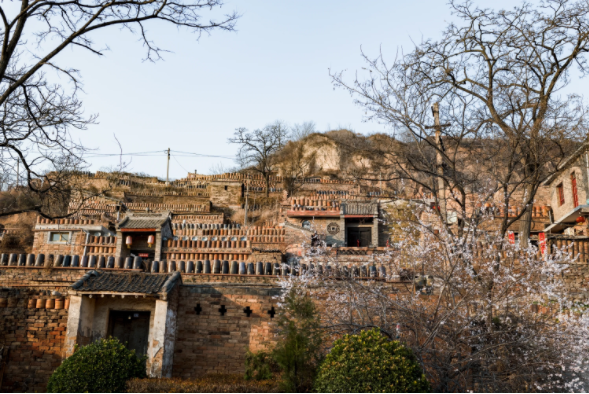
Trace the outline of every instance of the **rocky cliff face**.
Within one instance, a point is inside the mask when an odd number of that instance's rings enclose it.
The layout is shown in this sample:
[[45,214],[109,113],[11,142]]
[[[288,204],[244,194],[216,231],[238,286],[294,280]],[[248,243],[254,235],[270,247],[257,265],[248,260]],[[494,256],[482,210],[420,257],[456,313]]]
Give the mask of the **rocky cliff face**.
[[[318,176],[327,175],[342,177],[354,173],[370,171],[373,165],[374,156],[371,152],[376,144],[381,144],[385,138],[389,144],[392,139],[388,136],[381,135],[375,136],[367,136],[356,134],[348,130],[336,130],[325,133],[318,133],[312,134],[299,141],[289,143],[283,154],[292,156],[298,151],[298,161],[306,167],[304,171],[306,175]],[[280,165],[281,172],[284,173],[285,165]]]

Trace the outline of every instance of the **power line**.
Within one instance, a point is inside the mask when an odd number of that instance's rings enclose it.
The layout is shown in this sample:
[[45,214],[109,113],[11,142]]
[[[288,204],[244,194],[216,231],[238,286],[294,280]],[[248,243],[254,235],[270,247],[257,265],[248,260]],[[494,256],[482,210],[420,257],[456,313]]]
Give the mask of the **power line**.
[[158,153],[160,154],[164,151],[152,151],[148,152],[144,152],[124,153],[91,153],[85,157],[94,157],[125,156],[159,156],[155,154]]
[[[84,157],[88,158],[101,157],[126,156],[149,157],[160,156],[167,153],[167,149],[163,151],[138,152],[128,153],[92,153]],[[219,155],[210,155],[193,152],[188,152],[171,150],[171,152],[176,153],[176,157],[200,157],[219,158],[231,160],[235,158]]]
[[188,173],[191,171],[186,170],[180,163],[176,158],[177,157],[173,156],[172,157],[181,168]]
[[230,157],[218,155],[210,155],[197,153],[193,152],[189,152],[179,151],[172,150],[172,152],[178,153],[186,155],[190,155],[188,156],[187,156],[178,155],[178,157],[185,157],[196,156],[205,157],[222,158],[232,160],[235,158],[231,157]]

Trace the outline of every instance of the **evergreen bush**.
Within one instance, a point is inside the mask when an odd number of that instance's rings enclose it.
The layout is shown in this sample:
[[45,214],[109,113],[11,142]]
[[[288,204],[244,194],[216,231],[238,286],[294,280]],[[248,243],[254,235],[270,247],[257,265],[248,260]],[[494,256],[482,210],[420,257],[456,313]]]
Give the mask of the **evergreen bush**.
[[278,314],[277,323],[279,338],[278,344],[271,353],[270,361],[276,364],[281,372],[281,390],[285,392],[306,392],[312,389],[316,371],[321,359],[322,334],[320,328],[320,319],[313,301],[301,289],[293,288],[285,296],[282,306]]
[[126,388],[126,381],[132,378],[144,378],[146,374],[145,357],[137,357],[134,350],[129,350],[116,338],[100,339],[89,345],[79,348],[56,369],[50,378],[47,388],[47,392],[124,392]]
[[335,341],[334,346],[320,366],[315,383],[315,389],[319,392],[430,392],[430,384],[426,379],[421,366],[417,361],[411,350],[405,347],[399,341],[391,341],[381,334],[377,328],[369,331],[364,331],[357,335],[346,335],[342,339]]

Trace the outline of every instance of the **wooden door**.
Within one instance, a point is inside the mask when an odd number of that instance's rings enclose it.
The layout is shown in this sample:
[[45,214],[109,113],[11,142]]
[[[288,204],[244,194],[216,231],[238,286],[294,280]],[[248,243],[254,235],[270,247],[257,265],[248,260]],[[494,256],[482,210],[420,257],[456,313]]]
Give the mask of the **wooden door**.
[[111,311],[109,322],[109,335],[118,339],[125,344],[128,349],[135,350],[137,355],[143,355],[147,354],[148,339],[149,331],[150,312],[124,311]]
[[367,247],[371,245],[372,239],[371,228],[359,228],[347,227],[348,235],[348,240],[347,247]]

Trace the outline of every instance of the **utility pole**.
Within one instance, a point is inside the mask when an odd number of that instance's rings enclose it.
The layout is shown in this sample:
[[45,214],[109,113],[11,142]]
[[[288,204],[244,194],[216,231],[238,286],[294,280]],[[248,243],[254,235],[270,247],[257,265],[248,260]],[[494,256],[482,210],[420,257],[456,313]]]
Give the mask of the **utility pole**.
[[246,180],[246,190],[245,201],[245,205],[244,224],[244,229],[247,225],[247,210],[248,204],[249,186],[249,180]]
[[168,148],[167,153],[167,170],[166,181],[166,185],[169,185],[169,172],[170,154],[170,148]]

